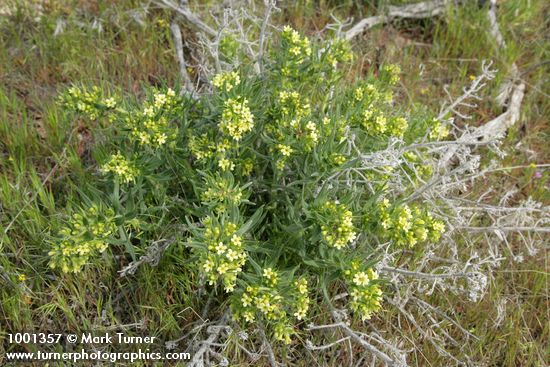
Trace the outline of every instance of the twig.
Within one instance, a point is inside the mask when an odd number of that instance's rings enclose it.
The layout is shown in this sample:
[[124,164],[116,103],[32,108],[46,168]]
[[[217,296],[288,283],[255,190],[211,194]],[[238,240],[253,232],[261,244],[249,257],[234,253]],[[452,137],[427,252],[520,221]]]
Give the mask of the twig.
[[344,38],[349,40],[355,37],[360,34],[364,31],[369,29],[379,24],[385,23],[389,18],[383,15],[378,16],[374,16],[363,19],[357,23],[350,29],[344,33]]
[[202,367],[206,365],[204,361],[205,355],[209,350],[211,346],[215,343],[221,332],[221,331],[225,329],[226,323],[229,316],[229,311],[230,310],[226,311],[217,324],[216,327],[212,327],[212,326],[207,329],[210,333],[209,337],[201,343],[201,346],[194,355],[191,361],[187,366],[190,367]]
[[[336,324],[343,332],[353,340],[359,344],[364,348],[375,355],[383,361],[386,365],[391,367],[396,366],[396,363],[385,353],[381,351],[368,342],[360,336],[347,325],[343,322],[340,322]],[[333,318],[338,321],[340,320],[340,316],[334,311],[332,311]]]
[[390,21],[395,18],[412,19],[421,19],[436,16],[442,13],[451,1],[447,0],[435,0],[400,6],[391,6],[388,8],[387,15],[379,15],[366,18],[363,19],[357,23],[350,29],[344,33],[344,38],[350,40],[363,32],[379,24],[382,24]]
[[[505,132],[519,120],[521,105],[524,97],[525,89],[525,83],[519,79],[519,72],[516,64],[512,63],[508,82],[504,83],[497,99],[497,104],[504,105],[509,98],[508,107],[506,111],[492,120],[473,130],[465,133],[457,140],[464,142],[468,141],[473,142],[482,142],[502,137]],[[488,12],[490,27],[489,31],[499,48],[506,48],[506,46],[497,21],[496,10],[496,0],[490,0],[490,6]],[[442,158],[439,163],[439,167],[447,167],[452,157],[457,151],[459,147],[451,147],[447,153]]]
[[427,273],[412,271],[396,268],[385,267],[381,267],[379,271],[385,272],[389,272],[409,276],[426,279],[435,279],[452,278],[467,277],[477,274],[474,272],[467,273],[465,272],[460,273],[442,274],[435,274]]
[[319,346],[316,346],[309,340],[306,341],[306,348],[310,350],[315,351],[325,350],[351,339],[350,335],[345,337],[331,343]]
[[452,318],[450,317],[444,312],[428,303],[424,301],[423,300],[411,295],[410,298],[418,304],[423,306],[429,309],[435,313],[439,315],[454,325],[466,335],[471,337],[477,340],[479,340],[479,338],[475,335],[471,333],[467,330],[462,327],[459,323]]
[[390,298],[385,298],[387,302],[391,304],[397,308],[415,327],[425,339],[431,343],[441,355],[450,358],[460,365],[468,365],[462,361],[461,361],[452,355],[443,348],[437,343],[434,340],[424,329],[422,329],[418,323],[412,315],[406,311],[403,307],[389,299]]
[[266,34],[267,27],[272,10],[275,8],[275,0],[266,0],[266,9],[263,21],[261,27],[259,39],[259,46],[258,57],[257,61],[260,72],[263,73],[264,69],[263,64],[264,46]]
[[188,8],[187,1],[182,1],[179,6],[174,2],[170,0],[156,0],[155,2],[160,6],[169,8],[175,11],[181,15],[184,19],[187,22],[198,30],[207,34],[211,36],[216,36],[216,31],[214,30],[200,19]]
[[179,63],[180,69],[180,75],[184,84],[185,89],[192,95],[194,94],[195,90],[193,83],[187,71],[187,64],[184,57],[183,46],[183,42],[180,28],[176,21],[173,21],[170,27],[172,32],[176,54]]
[[170,239],[163,239],[155,241],[151,244],[151,246],[147,249],[147,253],[139,258],[139,260],[133,261],[125,267],[119,271],[120,277],[124,277],[128,275],[134,275],[138,267],[145,263],[150,263],[153,267],[157,265],[162,255],[176,240],[174,237]]
[[525,232],[546,233],[550,233],[550,227],[525,227],[521,226],[513,227],[497,227],[499,226],[481,227],[459,226],[455,226],[454,229],[464,230],[470,232],[478,232],[476,233],[501,231],[506,232]]
[[273,349],[268,339],[262,326],[259,327],[259,332],[261,336],[263,341],[263,345],[266,347],[267,351],[267,356],[270,363],[271,367],[276,367],[279,365],[276,361]]

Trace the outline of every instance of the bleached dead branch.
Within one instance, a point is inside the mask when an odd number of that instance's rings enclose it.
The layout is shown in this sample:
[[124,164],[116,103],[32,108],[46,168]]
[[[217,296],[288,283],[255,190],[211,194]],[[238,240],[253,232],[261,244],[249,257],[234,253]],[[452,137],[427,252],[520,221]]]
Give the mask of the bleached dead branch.
[[464,88],[464,94],[455,99],[450,98],[450,100],[447,106],[443,105],[442,109],[437,118],[439,120],[444,121],[449,113],[457,114],[461,114],[458,108],[460,107],[473,108],[477,107],[476,105],[471,103],[470,100],[481,100],[479,93],[486,85],[488,81],[493,80],[497,72],[491,69],[492,63],[483,61],[481,66],[482,70],[481,74],[475,78],[467,88]]
[[222,332],[227,330],[229,328],[226,324],[229,317],[229,311],[227,311],[220,319],[215,325],[212,325],[207,328],[207,334],[209,334],[208,338],[198,343],[200,346],[198,350],[194,352],[192,360],[186,365],[189,367],[201,367],[208,366],[211,364],[206,362],[209,354],[219,354],[211,348],[214,346],[220,346],[219,343],[216,343]]
[[180,69],[180,75],[182,80],[184,84],[185,89],[189,94],[194,95],[195,89],[192,81],[187,71],[187,64],[184,57],[183,43],[180,26],[174,21],[170,26],[173,37],[174,43],[176,50],[176,55],[179,63]]
[[271,367],[278,367],[279,364],[277,363],[273,349],[268,339],[262,326],[259,327],[259,332],[262,339],[263,346],[266,348],[267,352],[267,356]]
[[349,40],[357,36],[363,32],[377,25],[389,22],[395,18],[410,19],[418,19],[427,18],[439,15],[443,13],[447,6],[453,2],[449,0],[437,0],[433,1],[427,1],[400,6],[389,6],[385,14],[370,17],[362,19],[346,32],[343,34],[344,38]]
[[[489,142],[502,138],[507,130],[515,124],[520,119],[520,110],[525,91],[525,83],[520,79],[517,65],[512,63],[508,77],[501,87],[501,90],[496,100],[499,105],[503,106],[507,104],[507,110],[500,115],[479,127],[470,131],[467,131],[457,140],[461,142]],[[490,4],[488,12],[488,18],[490,23],[490,27],[489,31],[499,49],[505,49],[506,45],[498,24],[496,11],[497,5],[496,0],[490,0]],[[439,168],[449,166],[452,157],[457,153],[458,147],[451,147],[439,162]],[[457,101],[463,99],[469,93],[468,89],[463,96],[457,98]]]
[[160,260],[162,255],[172,244],[176,242],[175,238],[170,239],[164,239],[158,240],[153,242],[147,250],[147,253],[139,258],[139,260],[133,261],[119,271],[120,277],[124,277],[126,276],[135,274],[136,271],[142,264],[147,263],[152,266],[156,266]]
[[[345,314],[337,310],[332,310],[332,317],[337,322],[327,325],[309,325],[307,330],[311,331],[320,330],[339,330],[347,336],[337,340],[326,345],[318,346],[313,345],[309,339],[306,343],[306,347],[311,350],[323,350],[344,342],[348,340],[352,340],[358,344],[377,358],[387,366],[393,367],[406,366],[406,363],[404,359],[404,353],[377,335],[376,339],[366,334],[355,331],[348,326],[344,320]],[[397,352],[398,356],[393,358],[372,344],[367,339],[374,339],[386,346],[389,346],[393,352]]]
[[437,274],[433,273],[427,273],[416,271],[411,271],[403,269],[394,268],[386,267],[379,267],[379,270],[383,272],[395,273],[403,275],[410,276],[423,279],[434,279],[455,278],[453,279],[460,278],[466,278],[477,274],[474,272],[468,272],[446,273]]
[[169,0],[155,0],[154,2],[159,6],[171,9],[175,11],[180,15],[181,15],[186,22],[198,31],[208,34],[210,36],[216,36],[217,32],[209,26],[190,10],[188,4],[188,0],[181,0],[179,5],[175,1]]
[[257,60],[259,70],[262,72],[263,70],[263,59],[264,55],[265,41],[267,34],[267,28],[269,23],[269,19],[274,9],[276,9],[276,4],[275,0],[265,0],[266,9],[265,12],[261,27],[259,39],[259,48]]

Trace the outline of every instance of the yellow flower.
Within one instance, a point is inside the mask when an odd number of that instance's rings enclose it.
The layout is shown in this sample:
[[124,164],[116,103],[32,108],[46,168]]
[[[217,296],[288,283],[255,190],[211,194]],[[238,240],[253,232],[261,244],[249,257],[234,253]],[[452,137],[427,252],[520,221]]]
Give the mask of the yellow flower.
[[226,257],[231,261],[237,260],[239,258],[239,254],[238,252],[231,249],[229,249],[228,251],[227,249]]
[[249,175],[252,171],[254,167],[253,161],[250,159],[246,159],[241,166],[243,175],[245,176]]
[[104,103],[107,108],[111,108],[111,109],[115,107],[116,106],[116,102],[114,98],[110,97],[112,98],[107,98],[104,102]]
[[406,119],[401,117],[398,117],[393,119],[390,129],[391,134],[395,136],[402,136],[407,129],[408,127],[408,123]]
[[245,311],[243,314],[243,318],[244,318],[246,322],[251,322],[255,320],[255,318],[254,314],[250,311]]
[[353,222],[353,213],[349,210],[347,210],[345,206],[336,202],[328,202],[324,204],[323,209],[327,217],[331,218],[330,222],[321,225],[322,234],[325,240],[329,245],[338,249],[341,249],[355,240],[356,234]]
[[229,92],[236,86],[240,83],[240,79],[239,75],[235,72],[227,72],[223,73],[220,73],[214,76],[212,83],[214,86],[220,89],[224,89],[227,92]]
[[227,263],[223,263],[219,265],[217,269],[217,272],[221,275],[225,274],[229,269],[229,265]]
[[235,164],[233,163],[225,157],[224,157],[220,159],[218,163],[218,166],[224,171],[228,170],[233,171]]
[[209,259],[203,264],[203,268],[206,273],[207,273],[211,272],[214,266],[214,263]]
[[125,183],[129,183],[130,181],[134,181],[139,172],[129,161],[119,153],[112,155],[109,161],[100,168],[105,173],[109,172],[113,173],[120,179]]
[[354,97],[356,101],[360,101],[362,100],[364,95],[364,91],[362,87],[359,87],[354,90]]
[[242,244],[242,238],[239,236],[235,234],[234,234],[231,239],[231,243],[236,247],[240,247]]
[[445,226],[443,222],[439,221],[434,221],[432,225],[433,230],[437,232],[442,233],[445,231]]
[[152,106],[148,106],[147,108],[146,106],[143,112],[144,116],[149,117],[153,117],[155,115],[154,108]]
[[369,282],[369,278],[366,272],[359,272],[357,273],[356,273],[353,279],[353,281],[356,285],[361,286],[366,286]]
[[383,70],[386,72],[390,75],[390,84],[396,84],[400,79],[401,68],[397,65],[394,64],[384,65]]
[[231,283],[226,285],[225,285],[224,289],[226,293],[230,293],[234,290],[235,286],[235,284]]
[[307,280],[305,279],[300,279],[296,281],[295,280],[295,285],[297,288],[299,293],[303,295],[303,294],[307,294],[308,289],[307,284]]
[[223,242],[219,242],[217,246],[215,248],[217,254],[224,254],[226,252],[227,248],[228,247],[224,245]]
[[367,271],[368,277],[370,280],[375,280],[379,278],[379,277],[378,273],[371,268],[370,267]]
[[242,138],[243,134],[251,130],[254,125],[254,119],[250,109],[248,106],[248,100],[244,98],[241,102],[237,99],[227,99],[224,104],[224,109],[222,113],[222,118],[219,126],[222,131],[233,138],[234,140],[238,141]]
[[247,307],[251,305],[252,303],[252,297],[246,293],[244,293],[241,298],[241,302],[243,306],[243,307]]
[[154,106],[158,108],[159,108],[165,105],[167,101],[167,97],[165,94],[161,93],[158,93],[154,95]]
[[162,145],[166,142],[167,138],[166,134],[162,133],[162,134],[157,133],[156,138],[156,142],[157,140],[158,145]]
[[281,144],[278,144],[277,147],[283,156],[290,156],[293,151],[293,149],[289,146]]
[[276,272],[271,268],[267,268],[263,270],[263,276],[267,279],[268,279],[271,284],[274,285],[276,284],[278,280],[278,276]]

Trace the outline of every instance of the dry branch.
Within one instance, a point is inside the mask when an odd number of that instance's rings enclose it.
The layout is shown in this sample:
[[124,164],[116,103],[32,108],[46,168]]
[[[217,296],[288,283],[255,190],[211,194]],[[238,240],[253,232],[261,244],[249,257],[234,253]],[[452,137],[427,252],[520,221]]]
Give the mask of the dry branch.
[[193,83],[187,71],[187,64],[184,57],[183,47],[183,43],[180,26],[175,22],[172,22],[170,27],[171,29],[174,41],[174,45],[176,49],[176,55],[179,63],[180,69],[180,75],[184,84],[185,90],[191,94],[195,93],[195,89]]
[[347,341],[349,339],[353,340],[382,361],[386,366],[395,367],[400,366],[392,358],[382,351],[371,344],[361,336],[363,335],[356,332],[352,329],[342,320],[342,316],[336,310],[332,311],[332,315],[336,323],[327,325],[316,326],[312,325],[308,327],[308,330],[336,329],[340,329],[347,336],[335,342],[322,346],[313,346],[310,341],[308,344],[308,349],[313,350],[321,350],[329,348],[339,343]]
[[[506,131],[516,123],[520,117],[520,110],[525,91],[525,83],[520,80],[518,68],[516,64],[512,63],[510,73],[508,79],[501,88],[501,92],[497,98],[497,103],[503,105],[509,100],[506,111],[492,120],[477,128],[472,131],[465,132],[457,141],[462,142],[490,142],[502,138]],[[488,15],[490,26],[489,31],[499,49],[506,48],[506,46],[497,21],[496,10],[496,0],[491,0]],[[452,157],[458,150],[457,146],[450,148],[439,163],[439,167],[443,167],[448,166]]]
[[227,327],[226,324],[227,320],[229,317],[229,311],[227,311],[221,318],[215,326],[210,326],[206,329],[209,334],[208,338],[200,343],[201,345],[199,349],[195,352],[191,361],[187,366],[190,367],[203,367],[209,365],[205,363],[205,358],[208,353],[211,352],[211,347],[214,346],[222,331]]
[[396,18],[409,19],[418,19],[427,18],[439,15],[444,11],[447,5],[452,2],[448,0],[436,0],[434,1],[427,1],[401,6],[389,6],[386,14],[374,16],[362,19],[344,34],[344,38],[350,40],[363,32],[379,24],[382,24],[390,21]]
[[172,244],[176,242],[175,238],[170,239],[163,239],[154,241],[148,249],[146,254],[142,256],[137,260],[133,261],[119,271],[120,277],[124,277],[128,275],[133,275],[141,264],[147,263],[153,266],[157,266],[162,255]]
[[168,0],[156,0],[155,3],[157,3],[159,6],[169,8],[175,11],[180,15],[181,15],[186,22],[197,30],[207,34],[211,36],[216,36],[217,32],[205,23],[190,10],[188,6],[188,2],[185,0],[181,1],[179,6],[174,1]]

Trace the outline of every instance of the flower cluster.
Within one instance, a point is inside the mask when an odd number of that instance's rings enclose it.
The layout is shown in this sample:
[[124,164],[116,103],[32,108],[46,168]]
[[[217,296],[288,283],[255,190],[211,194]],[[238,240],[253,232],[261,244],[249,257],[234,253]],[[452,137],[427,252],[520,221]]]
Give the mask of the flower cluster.
[[299,94],[295,91],[280,91],[278,97],[278,109],[280,110],[281,118],[283,119],[288,118],[298,120],[303,117],[309,116],[311,112],[311,108],[310,104],[306,101],[302,101]]
[[391,209],[389,200],[385,198],[378,203],[379,218],[378,219],[382,232],[383,236],[391,240],[396,244],[402,246],[411,247],[419,243],[429,240],[436,243],[440,238],[445,229],[443,222],[436,220],[427,210],[422,210],[416,206],[410,206],[406,204],[394,206]]
[[282,284],[279,273],[270,267],[263,269],[258,285],[253,286],[249,285],[242,293],[236,294],[232,303],[232,309],[235,319],[239,320],[243,320],[248,323],[254,322],[259,319],[265,320],[268,324],[272,325],[275,339],[289,344],[294,331],[291,323],[291,319],[302,320],[305,318],[309,309],[310,300],[308,296],[308,281],[304,278],[300,278],[289,284]]
[[367,320],[371,318],[372,314],[381,308],[382,292],[378,283],[377,284],[378,274],[372,268],[362,269],[360,261],[353,261],[350,268],[345,270],[344,273],[349,293],[351,299],[350,306],[353,311],[358,313],[361,316],[362,320]]
[[344,205],[334,201],[329,201],[324,203],[321,209],[321,214],[323,222],[321,225],[321,232],[325,241],[328,245],[337,249],[341,249],[353,242],[356,237],[356,232],[353,223],[353,213]]
[[382,71],[388,74],[389,78],[389,83],[393,85],[397,84],[399,82],[400,78],[401,69],[398,65],[392,64],[387,64],[383,66]]
[[347,160],[345,156],[343,154],[337,153],[332,153],[330,157],[330,162],[335,165],[339,166],[344,164]]
[[447,138],[450,132],[449,126],[450,125],[441,123],[439,120],[435,119],[434,118],[431,122],[431,128],[428,136],[430,140],[439,140]]
[[309,309],[310,300],[308,296],[308,285],[306,279],[302,278],[295,281],[294,284],[296,288],[297,292],[296,302],[296,311],[293,315],[299,320],[304,319]]
[[[311,51],[312,53],[310,42],[308,38],[300,36],[300,34],[289,26],[285,26],[281,34],[283,48],[286,53],[287,60],[288,60],[290,65],[298,65],[302,64],[307,57],[311,56]],[[285,73],[285,70],[282,71]]]
[[[218,151],[215,143],[209,138],[208,134],[205,133],[200,135],[191,135],[189,138],[188,147],[191,153],[197,160],[202,161],[210,158]],[[219,152],[222,153],[222,151]]]
[[165,145],[168,140],[172,140],[175,138],[176,132],[170,128],[167,121],[163,116],[155,120],[151,119],[147,119],[143,122],[134,120],[129,123],[132,127],[130,135],[134,141],[138,142],[140,145],[149,146],[153,148],[159,148],[164,145]]
[[214,76],[212,80],[212,84],[217,88],[229,92],[240,83],[240,77],[238,73],[233,71],[234,72],[226,72],[220,73]]
[[387,111],[392,111],[393,93],[385,86],[381,86],[379,82],[375,83],[369,82],[355,88],[351,96],[351,108],[355,111],[352,120],[355,124],[362,126],[368,135],[375,136],[393,136],[402,137],[410,125],[404,117],[392,115]]
[[232,138],[237,141],[241,140],[244,134],[252,130],[254,123],[253,116],[248,105],[248,99],[229,99],[224,102],[224,108],[221,121],[219,125],[221,131],[228,135]]
[[239,49],[240,43],[232,34],[226,34],[220,39],[219,46],[219,50],[222,56],[229,60],[233,60],[236,56]]
[[111,155],[110,159],[100,168],[103,173],[113,173],[117,179],[125,183],[133,182],[139,173],[139,170],[128,160],[119,152],[115,154]]
[[[231,153],[235,151],[236,146],[226,137],[219,138],[217,142],[206,133],[199,135],[190,135],[189,140],[188,147],[192,155],[200,162],[205,163],[211,159],[215,157],[216,165],[221,171],[233,171],[235,168],[235,163],[230,158]],[[243,175],[247,175],[251,170],[250,160],[247,160],[240,168]]]
[[311,118],[311,107],[307,99],[302,99],[296,91],[284,91],[278,93],[276,108],[272,112],[273,121],[267,125],[266,130],[273,135],[273,139],[276,141],[275,150],[280,154],[276,166],[278,170],[282,170],[291,154],[299,150],[309,152],[319,142],[321,133],[318,126]]
[[73,215],[70,221],[59,232],[59,240],[54,243],[52,248],[49,252],[50,259],[49,266],[52,268],[57,268],[66,273],[71,272],[78,273],[95,253],[101,253],[107,249],[109,239],[116,230],[115,215],[113,209],[104,209],[96,205],[93,205],[87,209]]
[[190,239],[190,243],[197,245],[196,250],[199,257],[199,265],[201,270],[206,277],[209,284],[214,286],[220,279],[226,292],[232,292],[236,286],[237,276],[242,270],[247,258],[247,254],[244,248],[244,240],[242,236],[237,233],[238,228],[236,224],[231,222],[220,222],[216,219],[212,217],[208,217],[203,220],[203,224],[205,228],[204,232],[198,237]]
[[222,213],[225,212],[228,206],[233,206],[237,207],[242,202],[243,196],[243,189],[234,183],[233,176],[230,175],[222,177],[221,175],[217,174],[218,175],[205,177],[205,191],[202,192],[200,196],[203,204],[208,206],[218,213]]
[[103,100],[101,91],[96,85],[90,90],[83,88],[71,87],[61,96],[60,101],[64,106],[77,112],[86,115],[91,120],[97,120],[105,111],[114,109],[117,105],[116,100],[112,97],[104,99]]
[[406,119],[402,117],[394,117],[390,118],[386,117],[382,110],[376,108],[371,106],[364,110],[363,114],[362,125],[370,135],[374,135],[387,134],[393,136],[402,136],[408,127],[408,123]]
[[125,126],[130,131],[129,135],[131,140],[143,146],[147,146],[156,149],[160,148],[166,144],[175,140],[177,133],[177,129],[169,124],[166,114],[170,114],[177,105],[178,100],[174,90],[168,88],[166,92],[155,91],[150,101],[144,103],[143,109],[133,114],[127,115],[125,119]]
[[336,67],[338,63],[346,63],[350,62],[353,58],[353,54],[349,42],[345,40],[340,38],[336,38],[331,41],[324,55],[326,58],[328,64],[334,68]]
[[393,101],[393,93],[389,90],[385,90],[378,85],[369,82],[367,84],[356,87],[353,91],[353,99],[355,103],[362,107],[366,107],[367,108],[371,106],[385,104],[387,105]]

